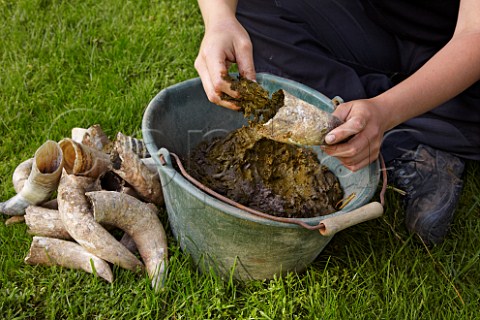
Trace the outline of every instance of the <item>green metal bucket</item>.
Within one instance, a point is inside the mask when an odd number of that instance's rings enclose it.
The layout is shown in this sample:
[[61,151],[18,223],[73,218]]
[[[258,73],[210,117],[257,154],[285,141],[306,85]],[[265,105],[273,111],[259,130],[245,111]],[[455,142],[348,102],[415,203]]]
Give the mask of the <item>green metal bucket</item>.
[[[144,142],[157,165],[162,185],[169,221],[174,235],[184,252],[189,253],[202,272],[212,267],[219,276],[233,275],[235,279],[267,279],[292,271],[301,272],[313,261],[328,243],[336,232],[357,223],[377,217],[384,211],[377,204],[373,209],[363,206],[371,200],[377,188],[380,170],[378,161],[356,172],[349,171],[336,158],[328,156],[317,147],[313,148],[322,163],[329,167],[338,177],[346,195],[356,195],[345,208],[327,216],[299,219],[310,226],[322,226],[321,230],[310,230],[294,223],[280,222],[257,216],[221,200],[203,191],[174,168],[171,152],[183,157],[202,140],[225,134],[246,124],[242,114],[208,102],[199,77],[168,87],[157,94],[149,104],[143,117],[142,130]],[[293,81],[267,74],[257,74],[257,82],[271,92],[282,89],[324,110],[333,111],[334,105],[330,99],[315,90]],[[188,173],[188,162],[185,166]]]

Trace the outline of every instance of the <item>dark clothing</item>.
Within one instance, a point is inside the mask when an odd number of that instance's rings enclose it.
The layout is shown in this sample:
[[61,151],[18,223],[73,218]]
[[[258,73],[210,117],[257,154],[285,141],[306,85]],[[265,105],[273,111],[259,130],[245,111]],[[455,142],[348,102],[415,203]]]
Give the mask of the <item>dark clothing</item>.
[[406,40],[416,41],[420,43],[427,43],[441,48],[452,36],[456,24],[459,7],[459,0],[405,0],[401,1],[383,0],[363,0],[366,14],[383,28]]
[[[440,10],[454,7],[458,9],[458,0],[445,1],[409,0],[398,1],[384,0],[369,0],[365,10],[364,1],[346,0],[324,0],[320,1],[298,0],[238,0],[237,17],[249,33],[253,44],[256,71],[271,73],[303,83],[332,98],[338,95],[346,101],[373,97],[387,90],[417,70],[443,46],[453,34],[456,18],[449,10]],[[422,143],[467,158],[480,160],[480,83],[476,83],[462,94],[429,112],[408,121],[386,134],[382,152],[387,160],[399,155],[402,148],[411,149]],[[374,13],[387,8],[390,15],[394,15],[394,10],[402,8],[400,2],[408,8],[419,6],[417,14],[401,16],[396,19],[381,19]],[[435,7],[435,3],[439,5],[427,18],[418,12],[427,13],[427,6]],[[407,37],[416,28],[424,28],[424,32],[415,32]],[[425,42],[423,38],[431,36],[433,41]],[[435,21],[443,17],[451,17],[447,20]],[[411,19],[418,22],[410,26]]]

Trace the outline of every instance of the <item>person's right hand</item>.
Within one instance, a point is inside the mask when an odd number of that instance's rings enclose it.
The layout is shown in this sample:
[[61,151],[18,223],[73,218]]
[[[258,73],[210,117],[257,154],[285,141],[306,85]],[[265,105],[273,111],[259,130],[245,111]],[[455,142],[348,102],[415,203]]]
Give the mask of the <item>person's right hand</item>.
[[201,79],[206,95],[210,101],[221,106],[234,110],[238,110],[240,108],[231,102],[220,100],[220,94],[223,93],[233,97],[238,97],[238,93],[230,89],[230,84],[222,78],[227,75],[229,67],[233,63],[237,64],[239,73],[244,77],[251,80],[255,80],[255,70],[253,60],[252,44],[248,33],[236,19],[226,19],[209,25],[206,30],[194,65]]

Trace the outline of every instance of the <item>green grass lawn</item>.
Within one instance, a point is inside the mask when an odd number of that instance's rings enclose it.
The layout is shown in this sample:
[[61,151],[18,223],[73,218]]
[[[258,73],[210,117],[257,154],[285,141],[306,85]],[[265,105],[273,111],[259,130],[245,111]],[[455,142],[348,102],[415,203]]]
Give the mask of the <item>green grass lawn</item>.
[[[115,280],[111,285],[91,274],[55,267],[28,266],[23,262],[32,241],[25,224],[5,225],[6,216],[0,216],[0,319],[338,319],[479,319],[480,281],[480,164],[471,162],[467,166],[464,191],[452,229],[443,244],[428,250],[406,232],[399,198],[392,190],[386,193],[386,211],[384,217],[358,225],[337,234],[305,273],[289,275],[280,279],[243,283],[219,280],[214,274],[200,274],[174,240],[164,212],[162,218],[169,236],[170,271],[164,291],[154,293],[147,277],[114,267]],[[163,88],[197,76],[193,64],[203,32],[203,26],[196,2],[192,0],[120,1],[0,0],[0,202],[14,196],[11,176],[17,164],[34,155],[35,150],[48,139],[57,141],[70,136],[72,128],[99,124],[111,138],[119,131],[141,138],[141,123],[144,110],[151,99]]]

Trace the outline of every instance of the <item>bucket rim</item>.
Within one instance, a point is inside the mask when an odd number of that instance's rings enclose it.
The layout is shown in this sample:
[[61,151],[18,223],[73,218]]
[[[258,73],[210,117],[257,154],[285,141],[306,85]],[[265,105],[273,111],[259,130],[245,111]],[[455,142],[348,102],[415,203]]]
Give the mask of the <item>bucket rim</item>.
[[[186,189],[199,200],[204,200],[208,199],[210,205],[219,210],[235,217],[258,223],[293,228],[305,228],[297,224],[271,220],[267,218],[260,217],[229,204],[201,190],[188,180],[178,171],[173,168],[171,160],[170,151],[164,147],[158,148],[153,138],[152,131],[149,127],[151,115],[153,113],[158,101],[172,89],[180,89],[183,87],[188,87],[201,81],[199,77],[195,77],[173,85],[163,89],[155,95],[146,108],[144,114],[142,121],[142,133],[144,142],[147,148],[157,165],[158,171],[164,174]],[[308,95],[311,95],[325,103],[331,107],[330,112],[334,110],[334,105],[328,97],[312,88],[292,80],[265,73],[257,73],[257,80],[260,84],[265,81],[273,83],[288,84],[293,86],[298,90]],[[315,226],[321,223],[325,219],[338,216],[349,212],[367,203],[374,195],[376,188],[372,188],[373,190],[362,199],[356,200],[354,207],[348,206],[341,210],[325,215],[307,218],[292,218],[292,220],[300,220],[311,226]],[[373,177],[372,185],[377,186],[380,179],[380,164],[378,158],[368,166],[369,177]],[[160,160],[160,154],[166,159],[166,164],[162,164]],[[166,188],[162,182],[162,188]]]

